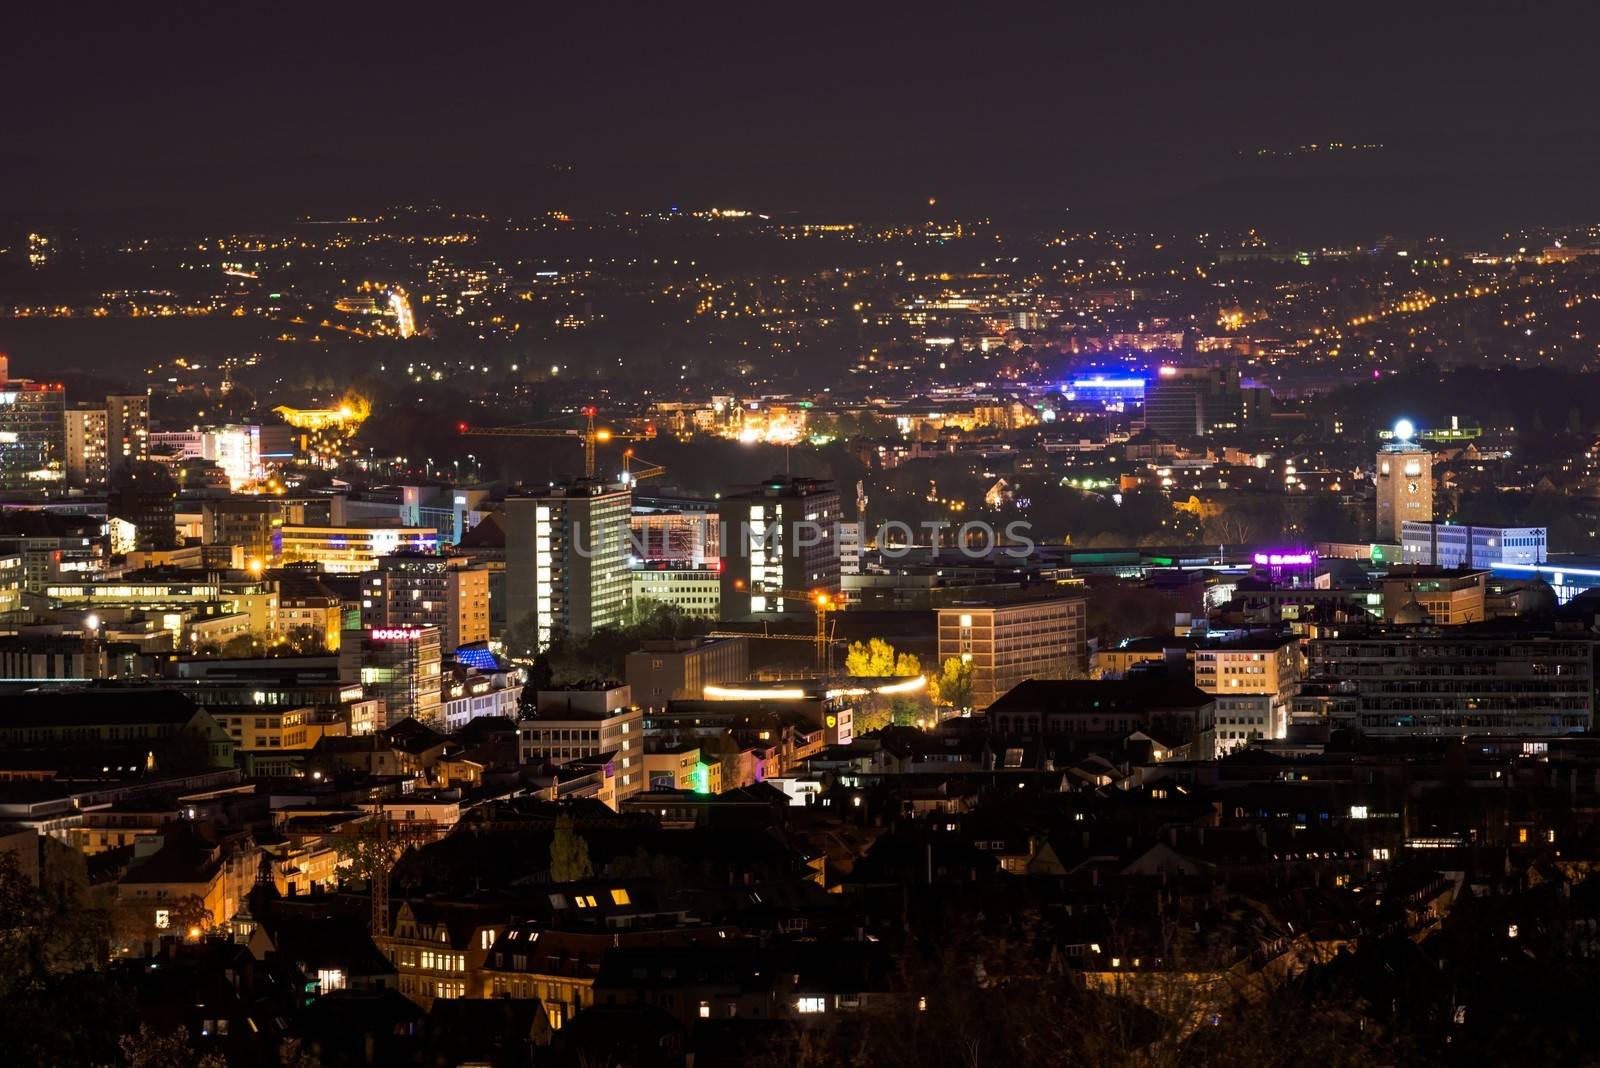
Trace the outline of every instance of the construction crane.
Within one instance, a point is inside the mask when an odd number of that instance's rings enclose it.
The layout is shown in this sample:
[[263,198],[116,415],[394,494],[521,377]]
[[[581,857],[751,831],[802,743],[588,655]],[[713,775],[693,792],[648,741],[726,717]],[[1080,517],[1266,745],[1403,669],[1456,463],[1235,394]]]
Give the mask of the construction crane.
[[381,870],[367,871],[371,908],[372,935],[375,940],[388,937],[390,920],[390,881],[395,863],[407,847],[424,843],[436,836],[431,828],[419,823],[397,824],[379,800],[373,799],[368,815],[351,827],[341,829],[339,836],[371,845],[373,855],[368,865]]
[[[657,477],[665,473],[666,469],[664,465],[654,463],[635,456],[634,450],[630,448],[623,452],[623,469],[621,481],[627,485],[635,484],[645,479]],[[634,459],[640,460],[644,466],[634,470],[631,465]]]
[[481,427],[462,422],[458,424],[458,432],[465,436],[494,437],[567,437],[580,439],[583,443],[585,478],[595,478],[597,444],[618,440],[651,440],[655,437],[654,426],[641,433],[616,431],[595,426],[596,410],[592,405],[581,410],[587,421],[584,428],[543,427],[523,425],[496,427]]
[[[824,680],[831,674],[830,645],[826,621],[827,613],[843,608],[843,599],[839,593],[823,590],[804,591],[770,587],[763,585],[750,589],[751,596],[767,596],[808,601],[814,606],[816,627],[815,636],[816,669],[820,679]],[[734,588],[741,590],[746,589],[745,579],[735,579]]]

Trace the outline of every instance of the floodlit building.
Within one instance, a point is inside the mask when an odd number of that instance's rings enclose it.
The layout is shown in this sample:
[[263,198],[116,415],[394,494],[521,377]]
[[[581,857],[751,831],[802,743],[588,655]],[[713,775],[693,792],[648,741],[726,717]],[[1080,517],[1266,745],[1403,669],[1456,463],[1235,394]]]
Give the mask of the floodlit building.
[[1401,420],[1396,426],[1390,441],[1376,456],[1376,537],[1379,542],[1402,545],[1405,522],[1432,522],[1433,516],[1432,452],[1414,444],[1415,428],[1408,420]]
[[972,708],[982,711],[1002,695],[1028,679],[1067,679],[1081,677],[1087,669],[1086,607],[1083,599],[1075,597],[1053,597],[1004,603],[968,603],[938,609],[938,664],[955,657],[971,665]]
[[1280,739],[1285,737],[1299,677],[1299,650],[1294,637],[1243,638],[1216,644],[1199,644],[1192,651],[1195,687],[1215,697],[1216,752],[1219,757],[1253,739]]

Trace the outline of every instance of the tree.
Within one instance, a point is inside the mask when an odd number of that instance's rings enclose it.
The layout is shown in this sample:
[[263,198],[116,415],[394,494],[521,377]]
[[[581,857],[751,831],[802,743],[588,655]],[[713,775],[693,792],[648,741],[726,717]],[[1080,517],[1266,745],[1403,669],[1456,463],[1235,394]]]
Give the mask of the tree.
[[931,680],[930,689],[935,703],[962,710],[970,708],[972,700],[972,667],[970,663],[957,657],[949,657],[942,663],[940,672]]
[[118,1043],[125,1063],[131,1068],[226,1068],[226,1060],[213,1054],[200,1054],[192,1048],[187,1029],[181,1026],[165,1034],[155,1031],[147,1024],[141,1024],[137,1034],[125,1036]]
[[915,655],[907,653],[898,654],[891,644],[879,638],[871,638],[868,643],[852,642],[848,648],[845,666],[847,674],[856,677],[907,677],[921,674],[920,663]]
[[302,656],[325,655],[328,651],[326,645],[324,632],[319,628],[308,625],[300,625],[291,628],[285,635],[284,641],[268,651],[276,655],[293,655]]
[[550,847],[550,874],[553,882],[564,883],[591,878],[594,873],[586,840],[574,830],[574,822],[570,814],[564,812],[557,820]]
[[[86,877],[76,870],[59,872],[52,839],[40,843],[45,862],[38,884],[20,869],[14,853],[0,853],[0,1048],[5,1050],[7,1064],[110,1064],[115,1058],[117,1040],[129,1029],[127,989],[109,982],[102,968],[110,925],[108,912],[83,895]],[[83,858],[73,850],[79,869]]]
[[197,937],[210,929],[216,923],[212,912],[200,897],[193,895],[187,895],[171,901],[169,908],[169,922],[173,931],[181,937]]

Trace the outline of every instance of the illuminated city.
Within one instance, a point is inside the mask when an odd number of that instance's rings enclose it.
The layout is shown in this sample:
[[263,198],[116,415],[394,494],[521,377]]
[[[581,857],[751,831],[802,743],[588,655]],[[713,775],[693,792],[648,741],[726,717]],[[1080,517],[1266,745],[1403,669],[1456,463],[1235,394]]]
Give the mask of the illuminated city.
[[1600,130],[1586,68],[1568,57],[1600,24],[1587,9],[1466,3],[1452,9],[1029,5],[991,12],[908,5],[601,8],[495,4],[445,12],[407,3],[356,7],[18,9],[3,53],[8,157],[0,176],[0,970],[0,1037],[12,1063],[91,1068],[732,1068],[736,1066],[1444,1066],[1600,1063],[1600,1020],[1578,1002],[1600,982],[1600,323]]

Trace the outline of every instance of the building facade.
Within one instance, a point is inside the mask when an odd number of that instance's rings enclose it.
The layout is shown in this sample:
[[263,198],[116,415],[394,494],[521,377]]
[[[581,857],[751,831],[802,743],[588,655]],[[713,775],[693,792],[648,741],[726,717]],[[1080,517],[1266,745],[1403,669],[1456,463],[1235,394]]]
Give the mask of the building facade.
[[1539,564],[1547,560],[1547,527],[1496,527],[1408,520],[1402,523],[1401,544],[1403,563],[1435,566],[1443,568],[1490,568],[1498,564]]
[[836,593],[840,588],[840,562],[837,526],[841,518],[839,495],[829,481],[776,475],[764,483],[745,492],[724,495],[721,514],[728,525],[723,548],[721,599],[723,618],[737,618],[760,612],[812,613],[815,609],[809,597],[789,596],[777,591],[821,592]]
[[1195,687],[1215,697],[1214,726],[1218,757],[1255,739],[1280,739],[1285,737],[1299,678],[1299,648],[1294,638],[1245,639],[1216,645],[1199,645],[1192,651]]
[[467,558],[448,558],[425,553],[403,552],[380,558],[377,569],[362,575],[361,617],[364,628],[438,628],[444,653],[452,653],[465,644],[487,641],[489,636],[488,571],[473,567]]
[[705,687],[715,685],[726,686],[744,682],[749,676],[749,639],[741,636],[729,638],[646,641],[641,649],[626,655],[626,680],[635,699],[647,707],[660,708],[672,700],[701,699],[705,694]]
[[1403,544],[1403,531],[1405,522],[1431,522],[1433,518],[1432,452],[1414,445],[1409,436],[1398,436],[1376,455],[1376,539],[1387,544]]
[[361,683],[367,695],[383,701],[385,709],[384,728],[391,727],[408,716],[428,724],[436,722],[441,713],[442,671],[438,628],[386,628],[348,629],[342,632],[339,647],[340,679]]
[[983,710],[1012,688],[1029,679],[1069,679],[1083,676],[1087,668],[1086,603],[1079,597],[1062,597],[1004,603],[971,603],[938,609],[938,664],[954,657],[970,665],[973,709]]
[[646,562],[631,569],[631,595],[636,611],[643,611],[655,604],[671,606],[694,618],[720,619],[721,575],[717,568]]
[[559,633],[585,637],[600,627],[623,622],[627,615],[631,584],[628,563],[631,493],[625,485],[578,479],[541,492],[512,497],[506,501],[506,562],[507,626],[514,626],[532,618],[538,646],[544,649]]
[[1494,624],[1431,633],[1399,628],[1353,628],[1308,642],[1309,672],[1296,706],[1303,712],[1321,708],[1330,719],[1378,736],[1497,734],[1561,734],[1588,730],[1593,720],[1595,638],[1587,635],[1498,629]]
[[103,408],[78,408],[65,410],[66,443],[65,466],[66,480],[69,488],[102,489],[107,483],[109,475],[107,447],[107,411]]

